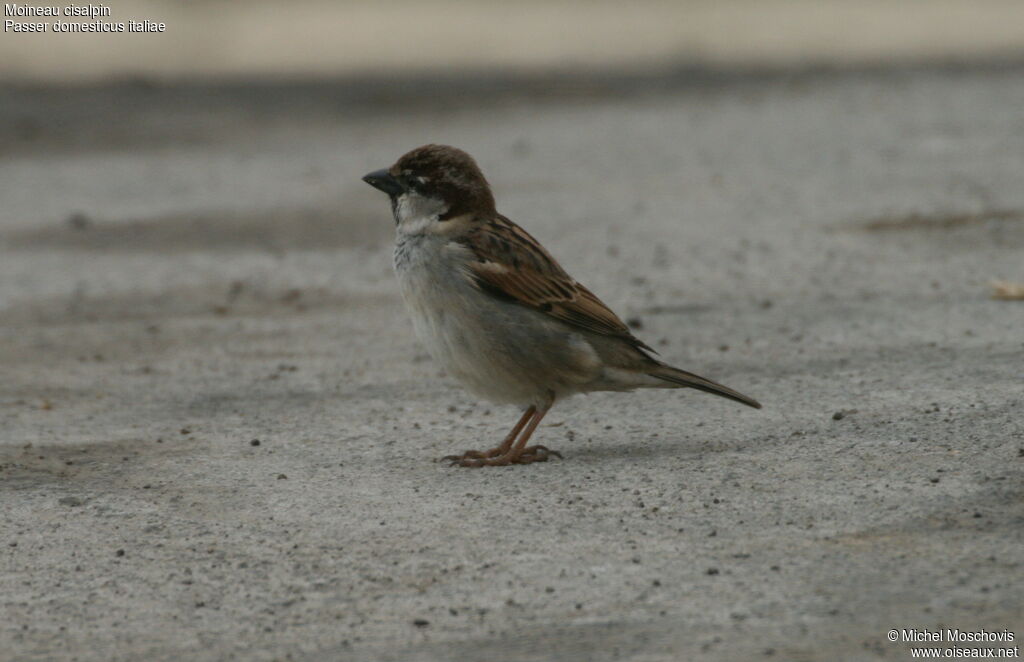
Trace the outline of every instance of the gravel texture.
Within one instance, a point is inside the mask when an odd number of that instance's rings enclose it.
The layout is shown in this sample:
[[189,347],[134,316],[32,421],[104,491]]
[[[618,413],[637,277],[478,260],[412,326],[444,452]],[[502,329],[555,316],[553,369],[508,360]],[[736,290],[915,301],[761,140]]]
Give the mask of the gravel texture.
[[[909,645],[885,640],[891,627],[1024,628],[1024,302],[992,300],[989,280],[1024,281],[1024,66],[705,76],[505,84],[397,82],[368,89],[342,81],[300,84],[6,88],[0,92],[0,654],[2,660],[738,660],[909,659]],[[541,465],[477,470],[448,468],[437,457],[499,441],[518,413],[471,399],[433,365],[414,340],[390,270],[390,210],[359,176],[426,142],[449,142],[475,155],[495,188],[499,209],[525,226],[669,361],[759,398],[759,412],[696,392],[660,391],[586,396],[557,405],[535,438],[566,456]]]

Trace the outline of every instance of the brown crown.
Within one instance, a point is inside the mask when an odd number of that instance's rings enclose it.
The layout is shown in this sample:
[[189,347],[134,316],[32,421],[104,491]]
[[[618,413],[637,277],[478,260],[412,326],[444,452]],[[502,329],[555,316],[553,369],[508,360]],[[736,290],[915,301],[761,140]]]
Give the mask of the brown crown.
[[424,195],[441,199],[450,206],[443,218],[450,218],[469,213],[476,214],[495,213],[495,202],[488,183],[474,159],[464,151],[450,146],[430,144],[415,149],[402,156],[389,170],[394,177],[423,178],[424,182],[415,184],[415,189]]

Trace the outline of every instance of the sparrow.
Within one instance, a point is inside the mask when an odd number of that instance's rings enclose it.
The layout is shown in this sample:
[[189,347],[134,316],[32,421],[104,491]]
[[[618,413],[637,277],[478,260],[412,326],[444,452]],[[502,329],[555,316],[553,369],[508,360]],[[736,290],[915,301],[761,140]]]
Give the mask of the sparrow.
[[588,289],[569,275],[536,239],[497,210],[489,184],[471,155],[451,146],[429,144],[410,151],[389,168],[368,173],[362,180],[389,196],[396,229],[394,269],[417,335],[434,359],[473,393],[486,399],[523,407],[522,416],[500,444],[489,450],[446,456],[453,466],[480,467],[540,462],[561,454],[542,445],[527,445],[537,427],[554,403],[575,394],[599,391],[628,391],[638,388],[690,388],[721,396],[760,409],[758,401],[701,376],[667,365],[654,357],[655,351],[631,333],[626,324]]

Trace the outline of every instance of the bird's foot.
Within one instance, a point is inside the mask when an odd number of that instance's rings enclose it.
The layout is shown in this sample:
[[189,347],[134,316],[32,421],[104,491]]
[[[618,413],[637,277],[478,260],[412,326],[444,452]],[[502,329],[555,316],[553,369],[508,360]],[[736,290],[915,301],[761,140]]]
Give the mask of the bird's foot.
[[561,454],[542,445],[535,445],[523,449],[518,453],[507,452],[501,453],[500,449],[493,449],[484,452],[476,451],[468,451],[461,456],[448,456],[442,459],[451,462],[450,466],[474,467],[493,466],[505,466],[513,464],[527,464],[546,461],[552,456],[562,458]]
[[468,450],[461,455],[448,455],[441,458],[441,461],[451,462],[453,466],[460,461],[472,459],[474,460],[492,458],[500,455],[508,450],[498,447],[486,451]]

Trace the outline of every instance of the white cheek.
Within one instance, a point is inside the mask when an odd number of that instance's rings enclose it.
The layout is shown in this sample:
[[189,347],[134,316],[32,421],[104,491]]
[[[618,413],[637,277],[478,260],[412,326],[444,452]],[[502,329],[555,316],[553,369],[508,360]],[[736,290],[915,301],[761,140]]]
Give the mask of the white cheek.
[[408,234],[418,234],[426,231],[446,209],[446,205],[440,200],[425,197],[416,193],[408,192],[402,194],[396,199],[395,214],[399,227],[399,231]]

